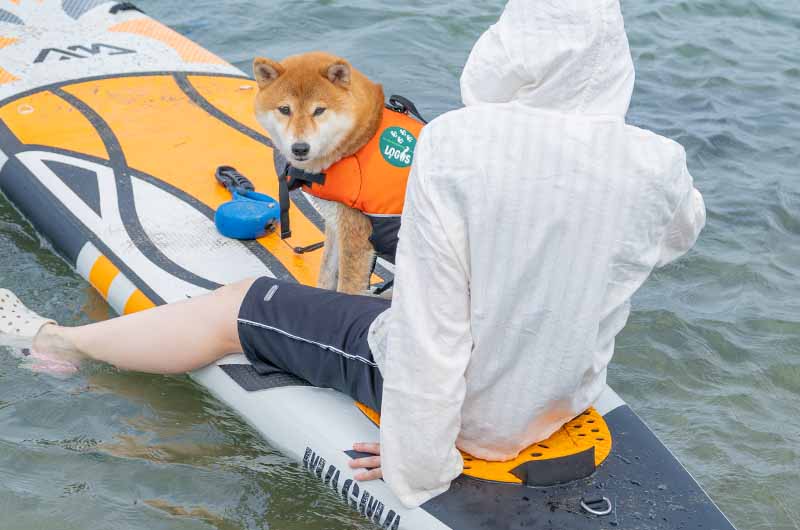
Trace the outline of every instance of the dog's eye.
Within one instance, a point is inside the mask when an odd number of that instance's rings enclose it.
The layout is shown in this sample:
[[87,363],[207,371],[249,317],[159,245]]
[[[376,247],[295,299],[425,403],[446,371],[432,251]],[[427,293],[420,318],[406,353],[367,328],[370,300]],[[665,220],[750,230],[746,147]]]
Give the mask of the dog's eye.
[[313,114],[315,117],[320,116],[326,111],[326,108],[322,107],[317,107],[314,112]]
[[292,115],[291,114],[291,110],[289,106],[280,106],[282,107],[278,107],[278,111],[282,114],[286,116]]

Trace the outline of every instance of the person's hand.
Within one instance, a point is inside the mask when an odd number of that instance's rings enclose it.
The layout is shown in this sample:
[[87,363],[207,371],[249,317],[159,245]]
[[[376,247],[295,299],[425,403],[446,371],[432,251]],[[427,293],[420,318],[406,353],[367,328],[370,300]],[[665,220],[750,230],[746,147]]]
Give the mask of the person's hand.
[[380,479],[383,477],[381,468],[380,443],[357,443],[353,445],[353,450],[363,453],[367,453],[375,456],[354,459],[349,462],[349,466],[353,469],[368,469],[366,471],[356,474],[354,478],[359,481],[368,481]]

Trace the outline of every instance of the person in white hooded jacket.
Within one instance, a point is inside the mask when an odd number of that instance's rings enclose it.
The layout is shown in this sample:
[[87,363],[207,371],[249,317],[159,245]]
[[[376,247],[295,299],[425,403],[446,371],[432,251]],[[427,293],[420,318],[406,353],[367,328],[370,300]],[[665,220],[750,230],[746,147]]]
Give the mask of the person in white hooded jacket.
[[511,460],[528,446],[547,437],[593,404],[606,385],[606,371],[614,351],[615,338],[629,317],[631,298],[653,269],[680,257],[692,246],[705,223],[705,206],[687,169],[684,149],[673,141],[624,123],[634,84],[634,70],[618,0],[510,0],[498,22],[485,32],[471,52],[460,81],[464,108],[438,117],[423,132],[416,153],[403,216],[393,306],[373,325],[373,341],[385,340],[384,378],[381,428],[383,476],[407,505],[418,505],[448,489],[450,481],[461,474],[463,463],[457,448],[486,460]]
[[[684,151],[678,143],[624,123],[634,83],[634,71],[618,0],[510,0],[499,21],[480,38],[469,58],[460,81],[465,108],[440,116],[424,129],[419,141],[409,182],[397,257],[395,290],[390,310],[385,300],[331,293],[267,278],[231,285],[206,296],[89,326],[66,329],[26,312],[9,292],[0,293],[0,310],[26,316],[21,334],[35,335],[34,354],[43,363],[90,357],[127,369],[159,373],[187,372],[213,362],[229,352],[244,351],[257,370],[283,369],[319,385],[335,388],[382,410],[381,444],[356,444],[356,449],[381,455],[353,460],[353,468],[376,468],[357,475],[362,481],[383,476],[402,502],[412,508],[447,490],[464,467],[459,449],[485,460],[506,460],[549,435],[593,404],[604,388],[616,337],[628,319],[631,297],[653,270],[681,256],[693,245],[705,222],[705,207],[687,169]],[[312,329],[308,323],[325,322],[327,329]]]

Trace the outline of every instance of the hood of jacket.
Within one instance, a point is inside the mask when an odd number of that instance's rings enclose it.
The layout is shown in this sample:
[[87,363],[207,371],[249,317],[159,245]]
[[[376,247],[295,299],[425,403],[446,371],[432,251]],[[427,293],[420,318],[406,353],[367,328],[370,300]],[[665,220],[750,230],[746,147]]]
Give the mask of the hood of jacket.
[[568,113],[626,116],[634,86],[634,69],[621,11],[618,0],[510,0],[498,21],[483,34],[472,50],[461,77],[462,100],[467,106],[491,103],[519,102],[532,107]]

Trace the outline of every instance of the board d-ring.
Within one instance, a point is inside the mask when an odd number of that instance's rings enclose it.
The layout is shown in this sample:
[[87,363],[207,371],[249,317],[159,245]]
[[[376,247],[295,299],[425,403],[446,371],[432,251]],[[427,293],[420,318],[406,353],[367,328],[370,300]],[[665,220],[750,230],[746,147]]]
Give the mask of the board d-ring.
[[582,499],[580,503],[581,508],[590,514],[597,516],[604,516],[608,515],[614,510],[611,501],[606,497],[598,497],[600,498]]

